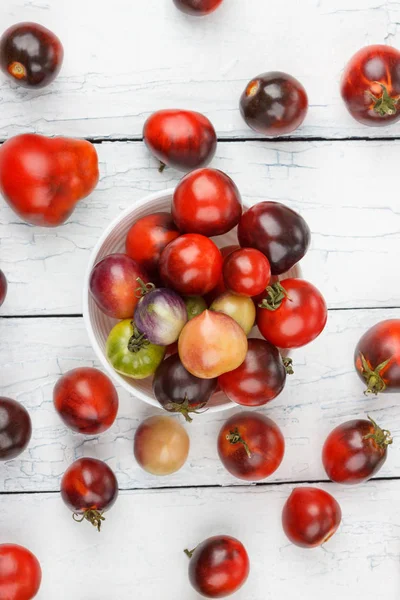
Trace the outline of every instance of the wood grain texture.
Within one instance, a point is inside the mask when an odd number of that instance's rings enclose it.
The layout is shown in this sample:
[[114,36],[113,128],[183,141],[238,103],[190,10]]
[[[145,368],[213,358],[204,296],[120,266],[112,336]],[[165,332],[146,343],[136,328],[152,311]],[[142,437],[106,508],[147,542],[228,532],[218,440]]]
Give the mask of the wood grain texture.
[[[120,407],[118,419],[111,429],[100,436],[88,437],[73,433],[64,426],[55,412],[52,402],[53,386],[61,374],[75,367],[97,365],[80,318],[0,319],[1,392],[22,402],[30,411],[34,429],[32,441],[27,451],[17,459],[2,464],[0,471],[0,491],[52,491],[58,489],[60,478],[69,464],[79,457],[91,456],[106,460],[115,471],[122,489],[178,486],[243,485],[225,471],[217,456],[216,441],[219,430],[231,412],[199,415],[187,428],[191,438],[191,449],[188,462],[181,471],[168,477],[158,478],[143,472],[135,462],[132,451],[134,433],[141,420],[157,411],[119,389]],[[400,471],[400,407],[396,393],[368,399],[363,394],[364,386],[355,373],[352,361],[354,348],[359,338],[368,327],[383,319],[399,316],[396,310],[331,311],[326,331],[315,342],[293,353],[295,374],[289,378],[284,393],[260,411],[271,417],[281,428],[286,440],[286,454],[282,464],[268,482],[326,480],[320,457],[323,440],[334,426],[353,417],[366,418],[367,412],[379,423],[392,431],[396,442],[389,449],[388,460],[378,475],[384,477],[397,476]]]
[[[397,170],[400,141],[352,142],[299,142],[287,143],[253,142],[220,143],[213,166],[227,172],[237,183],[245,201],[249,205],[267,199],[282,201],[301,213],[308,222],[313,233],[311,249],[303,262],[304,277],[308,278],[320,288],[331,308],[347,307],[400,306],[400,280],[392,275],[398,271],[398,249],[400,245],[400,213],[399,204],[393,185],[393,175]],[[80,314],[84,275],[91,250],[106,226],[123,210],[153,191],[174,187],[181,175],[171,168],[159,174],[156,162],[140,143],[104,143],[97,146],[100,160],[101,182],[91,197],[81,202],[67,224],[57,229],[47,229],[29,226],[21,222],[4,202],[0,200],[0,265],[10,281],[9,295],[0,313],[7,315]]]
[[307,89],[310,105],[308,118],[294,136],[342,137],[357,136],[379,137],[399,134],[399,125],[386,128],[370,128],[360,125],[349,116],[340,97],[339,82],[344,65],[360,47],[373,43],[385,43],[399,47],[400,2],[387,0],[309,0],[305,3],[294,0],[272,4],[263,0],[226,0],[218,11],[204,19],[191,18],[180,13],[170,0],[147,1],[114,0],[112,9],[94,0],[70,0],[67,4],[54,0],[2,0],[2,29],[21,20],[38,21],[56,32],[64,44],[66,52],[63,70],[55,83],[44,90],[33,92],[18,88],[1,77],[0,138],[29,130],[42,133],[109,138],[139,138],[147,115],[161,108],[188,108],[204,112],[213,122],[221,137],[252,137],[256,136],[242,120],[238,108],[239,98],[247,82],[256,75],[271,70],[287,71],[298,78]]
[[76,525],[58,495],[9,496],[2,499],[0,507],[0,521],[2,525],[2,540],[28,546],[41,560],[43,571],[43,585],[36,599],[122,600],[162,598],[166,600],[201,600],[190,586],[187,576],[188,560],[182,550],[194,546],[207,537],[218,534],[234,535],[244,543],[251,561],[250,577],[244,587],[234,596],[235,600],[272,600],[276,598],[320,600],[322,588],[325,599],[374,598],[396,600],[400,587],[399,558],[400,481],[371,482],[359,488],[346,489],[333,485],[322,486],[335,496],[342,508],[343,518],[341,528],[323,548],[305,550],[291,545],[284,535],[280,523],[282,507],[292,488],[288,485],[265,488],[219,489],[188,489],[179,491],[152,491],[122,493],[108,516],[101,535],[87,523]]

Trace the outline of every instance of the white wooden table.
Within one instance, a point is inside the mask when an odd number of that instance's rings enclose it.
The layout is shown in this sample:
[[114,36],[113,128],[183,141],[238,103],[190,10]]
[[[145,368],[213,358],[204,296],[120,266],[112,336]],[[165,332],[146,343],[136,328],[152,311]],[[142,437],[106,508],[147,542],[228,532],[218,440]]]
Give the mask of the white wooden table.
[[[400,316],[400,208],[399,187],[400,125],[383,128],[364,128],[349,117],[339,95],[339,78],[346,60],[365,43],[385,43],[400,46],[400,2],[389,0],[288,0],[281,2],[226,0],[218,11],[206,19],[187,18],[176,10],[171,0],[115,0],[107,5],[97,0],[1,0],[1,29],[23,20],[37,21],[54,30],[64,43],[66,55],[62,73],[51,87],[32,93],[0,79],[0,139],[28,131],[84,137],[97,142],[102,178],[93,196],[82,202],[66,225],[50,231],[24,224],[0,201],[0,265],[9,279],[9,293],[0,318],[0,393],[20,400],[32,414],[34,433],[29,449],[17,460],[0,464],[0,542],[18,542],[35,552],[43,567],[43,584],[37,600],[193,600],[198,597],[187,582],[187,560],[182,551],[212,534],[227,533],[242,539],[249,551],[252,569],[247,585],[236,595],[237,600],[298,599],[375,599],[396,600],[400,593],[400,398],[394,394],[366,400],[352,366],[353,349],[363,330],[382,319]],[[214,165],[232,175],[247,202],[276,199],[300,211],[313,229],[312,248],[303,263],[303,271],[325,294],[330,310],[327,329],[316,342],[294,353],[296,371],[282,395],[264,410],[282,427],[288,448],[282,465],[270,480],[252,488],[226,474],[216,455],[216,435],[227,414],[205,415],[190,426],[191,450],[187,465],[177,474],[159,480],[142,472],[135,463],[131,446],[136,427],[143,418],[156,412],[120,390],[121,409],[116,424],[104,435],[89,439],[66,430],[52,407],[52,388],[60,375],[73,367],[97,364],[82,322],[81,301],[83,274],[92,247],[109,221],[148,192],[173,186],[180,174],[168,168],[162,175],[140,139],[144,119],[154,110],[168,107],[192,108],[203,112],[213,121],[220,138]],[[391,430],[396,439],[378,479],[361,487],[348,489],[328,483],[320,461],[321,444],[334,424],[368,413]],[[305,123],[293,136],[282,141],[263,140],[243,124],[237,107],[240,94],[250,77],[267,70],[285,70],[299,78],[308,91],[311,106]],[[58,493],[60,479],[67,466],[81,455],[103,458],[116,472],[122,492],[100,535],[88,526],[75,526]],[[322,549],[305,551],[290,545],[280,529],[281,508],[293,485],[311,481],[332,492],[343,506],[342,530]]]

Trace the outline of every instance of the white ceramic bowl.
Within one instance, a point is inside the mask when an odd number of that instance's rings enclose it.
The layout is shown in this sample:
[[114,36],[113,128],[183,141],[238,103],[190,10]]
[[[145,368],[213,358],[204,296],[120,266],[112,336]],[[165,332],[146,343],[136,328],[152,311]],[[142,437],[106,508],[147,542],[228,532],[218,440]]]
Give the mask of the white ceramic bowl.
[[[164,191],[150,194],[120,214],[106,229],[92,251],[84,281],[83,308],[84,321],[92,345],[97,356],[104,368],[114,380],[132,395],[153,406],[161,407],[152,394],[152,378],[141,380],[130,379],[119,374],[110,366],[105,354],[105,347],[109,332],[117,321],[104,314],[97,306],[91,297],[89,291],[89,281],[91,272],[94,265],[106,256],[113,253],[125,252],[125,240],[130,227],[140,218],[153,213],[162,211],[169,212],[174,189],[169,189]],[[218,391],[211,397],[208,412],[216,412],[233,408],[238,405],[232,403],[222,391]],[[227,234],[213,238],[219,247],[237,243],[236,229]],[[296,267],[290,275],[299,276]],[[253,337],[259,337],[255,331]]]

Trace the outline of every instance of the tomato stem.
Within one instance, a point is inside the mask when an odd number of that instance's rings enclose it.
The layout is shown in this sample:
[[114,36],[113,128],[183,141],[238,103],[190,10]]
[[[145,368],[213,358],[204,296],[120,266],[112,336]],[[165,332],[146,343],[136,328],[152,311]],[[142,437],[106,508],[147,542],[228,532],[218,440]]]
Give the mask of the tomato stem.
[[389,445],[393,443],[393,439],[390,431],[380,428],[374,420],[368,415],[368,418],[372,424],[374,428],[374,432],[366,435],[362,438],[365,440],[369,439],[373,439],[376,443],[376,444],[382,448],[386,448]]
[[144,296],[155,289],[155,285],[152,283],[146,283],[139,277],[135,279],[139,285],[139,286],[135,291],[135,297],[140,298]]
[[74,521],[79,523],[85,520],[89,521],[92,525],[96,527],[99,532],[101,531],[101,525],[104,520],[105,522],[105,516],[104,518],[103,513],[95,509],[87,509],[82,516],[76,513],[72,515]]
[[280,283],[279,281],[274,284],[266,288],[267,296],[258,306],[267,310],[274,311],[278,309],[281,305],[283,300],[288,296],[286,291]]
[[397,103],[399,102],[400,96],[392,97],[388,92],[387,87],[383,84],[379,82],[373,82],[382,88],[382,94],[379,98],[370,92],[369,94],[374,104],[373,110],[379,115],[383,117],[387,115],[391,116],[397,113]]
[[362,366],[362,375],[367,383],[367,388],[364,393],[365,395],[374,394],[378,394],[379,392],[383,392],[386,388],[386,384],[382,377],[381,373],[389,363],[391,360],[391,358],[387,359],[377,366],[375,370],[372,369],[368,363],[364,355],[361,352],[360,355]]
[[287,358],[283,358],[283,363],[287,374],[291,375],[294,374],[293,365],[293,359],[289,358],[291,357],[285,357]]
[[191,559],[197,547],[192,550],[185,549],[184,552],[187,556],[190,560]]
[[190,424],[194,419],[190,417],[190,413],[197,414],[201,414],[206,411],[200,410],[206,406],[206,402],[204,402],[195,408],[190,407],[189,400],[186,393],[183,403],[173,402],[166,404],[166,409],[171,412],[175,412],[180,413],[184,416],[185,420]]
[[237,427],[232,431],[230,431],[226,438],[231,444],[235,444],[239,443],[242,444],[245,450],[248,457],[251,458],[252,454],[247,443],[241,436]]
[[166,168],[166,164],[161,161],[159,161],[160,165],[159,163],[159,170],[158,168],[159,173],[163,173],[164,169]]
[[145,336],[145,334],[141,334],[132,320],[131,324],[133,328],[133,333],[131,337],[128,342],[128,350],[134,353],[139,352],[143,348],[150,344],[149,340]]

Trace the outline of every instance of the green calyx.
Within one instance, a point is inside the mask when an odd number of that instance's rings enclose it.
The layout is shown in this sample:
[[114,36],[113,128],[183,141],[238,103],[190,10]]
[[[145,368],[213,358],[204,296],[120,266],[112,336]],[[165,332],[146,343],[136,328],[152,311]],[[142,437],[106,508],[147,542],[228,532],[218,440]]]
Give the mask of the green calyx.
[[377,395],[379,392],[383,392],[386,388],[386,384],[382,377],[381,373],[390,362],[391,358],[386,360],[380,364],[373,370],[369,365],[364,355],[361,352],[360,355],[362,366],[362,375],[367,383],[367,388],[364,393],[366,395],[373,394]]
[[152,283],[146,283],[139,277],[135,279],[138,284],[138,288],[135,289],[135,295],[137,298],[141,298],[147,294],[155,289],[155,285]]
[[80,523],[86,520],[96,527],[99,532],[101,531],[101,525],[104,520],[105,522],[105,516],[104,518],[103,513],[95,509],[87,509],[82,516],[74,512],[72,516],[74,521]]
[[373,432],[363,437],[364,440],[372,439],[378,446],[384,449],[389,445],[393,443],[393,439],[390,431],[380,428],[374,420],[369,416],[368,417],[374,428]]
[[283,364],[285,368],[287,374],[290,375],[294,374],[293,363],[293,359],[289,358],[291,357],[285,357],[287,358],[283,358]]
[[134,353],[138,352],[143,348],[150,344],[149,340],[145,336],[145,335],[140,333],[132,320],[133,333],[131,337],[128,342],[128,350]]
[[396,114],[398,109],[397,105],[400,99],[399,95],[395,97],[390,96],[387,89],[385,85],[379,82],[374,82],[382,87],[382,95],[379,97],[377,97],[370,92],[370,96],[374,104],[373,110],[380,116],[390,116]]
[[198,407],[194,408],[191,407],[187,396],[186,394],[183,403],[173,402],[168,403],[165,407],[168,411],[182,414],[187,422],[190,423],[194,420],[190,415],[190,413],[195,414],[200,414],[206,411],[202,410],[206,405],[206,403],[201,403]]
[[226,435],[226,439],[232,444],[242,444],[245,450],[248,457],[251,458],[252,454],[247,443],[241,436],[237,427],[234,430],[229,432],[230,433]]
[[287,293],[279,281],[271,286],[266,287],[267,297],[263,299],[258,307],[273,311],[277,310],[281,305],[283,300],[288,297]]

